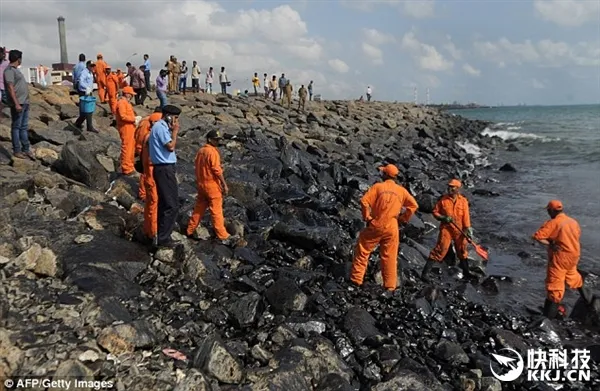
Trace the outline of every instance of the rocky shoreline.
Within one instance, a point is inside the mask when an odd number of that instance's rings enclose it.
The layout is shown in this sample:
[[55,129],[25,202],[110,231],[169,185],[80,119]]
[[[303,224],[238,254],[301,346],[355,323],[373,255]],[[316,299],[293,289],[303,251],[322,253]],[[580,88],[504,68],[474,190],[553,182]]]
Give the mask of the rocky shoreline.
[[[182,108],[178,172],[181,202],[179,225],[185,227],[194,204],[195,188],[192,161],[208,130],[219,129],[226,135],[221,151],[230,192],[223,205],[229,231],[243,234],[248,245],[234,250],[212,242],[210,224],[205,217],[199,243],[176,234],[184,245],[153,254],[140,242],[141,206],[136,199],[138,181],[117,176],[120,142],[108,116],[108,107],[98,106],[94,119],[100,134],[73,131],[69,124],[79,112],[66,87],[31,88],[30,134],[38,162],[10,158],[10,122],[0,123],[0,199],[0,379],[17,376],[74,377],[113,382],[116,390],[291,390],[349,391],[354,390],[551,390],[546,384],[522,381],[501,383],[490,374],[490,353],[507,346],[524,354],[528,347],[588,347],[593,351],[592,373],[599,373],[597,332],[570,320],[559,323],[497,311],[481,302],[481,291],[500,289],[497,278],[484,276],[484,265],[474,259],[472,267],[481,277],[472,283],[463,281],[457,269],[435,286],[422,283],[417,277],[428,253],[420,242],[424,234],[438,225],[429,213],[449,177],[460,176],[468,187],[482,180],[476,168],[486,162],[465,152],[465,142],[480,147],[483,157],[501,142],[479,134],[488,124],[413,105],[378,102],[310,102],[304,114],[261,99],[202,95],[173,96],[170,101]],[[358,201],[366,189],[377,180],[377,165],[394,162],[401,170],[405,186],[416,196],[421,208],[404,231],[400,257],[402,289],[394,297],[382,297],[377,255],[372,256],[365,289],[350,288],[346,282],[353,245],[362,225]],[[600,384],[566,384],[563,389],[592,390]],[[141,116],[151,113],[151,106],[135,110]],[[598,322],[575,310],[586,323]]]

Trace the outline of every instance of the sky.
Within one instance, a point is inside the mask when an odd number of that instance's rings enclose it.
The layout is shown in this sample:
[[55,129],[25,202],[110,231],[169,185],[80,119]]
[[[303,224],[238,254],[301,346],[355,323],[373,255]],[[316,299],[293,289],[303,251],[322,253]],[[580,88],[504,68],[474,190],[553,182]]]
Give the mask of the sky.
[[48,66],[60,60],[57,18],[61,14],[66,20],[69,62],[75,63],[80,52],[90,59],[100,52],[111,66],[124,68],[127,59],[141,66],[143,53],[149,53],[154,76],[171,54],[186,62],[198,61],[203,73],[210,65],[217,69],[224,65],[234,88],[249,89],[252,73],[285,74],[296,87],[314,80],[314,92],[326,99],[358,99],[371,86],[374,100],[413,101],[416,86],[418,103],[426,103],[429,89],[429,103],[472,102],[483,104],[571,104],[600,103],[600,0],[477,0],[465,1],[443,0],[297,0],[290,2],[268,1],[106,1],[0,0],[0,45],[23,50],[25,67],[41,64]]

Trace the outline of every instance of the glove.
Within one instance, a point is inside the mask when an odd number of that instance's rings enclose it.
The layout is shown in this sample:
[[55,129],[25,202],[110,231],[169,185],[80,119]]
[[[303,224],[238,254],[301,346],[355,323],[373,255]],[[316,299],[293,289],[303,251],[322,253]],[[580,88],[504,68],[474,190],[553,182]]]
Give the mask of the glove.
[[135,119],[135,126],[137,127],[142,119],[142,117],[140,116],[136,116]]
[[470,227],[465,229],[465,234],[468,239],[472,239],[473,238],[473,234],[474,232],[473,228]]
[[92,94],[93,90],[92,87],[87,87],[85,90],[85,95],[89,95],[88,96]]
[[441,221],[445,223],[449,223],[453,222],[453,218],[449,216],[442,216],[440,217],[440,221]]

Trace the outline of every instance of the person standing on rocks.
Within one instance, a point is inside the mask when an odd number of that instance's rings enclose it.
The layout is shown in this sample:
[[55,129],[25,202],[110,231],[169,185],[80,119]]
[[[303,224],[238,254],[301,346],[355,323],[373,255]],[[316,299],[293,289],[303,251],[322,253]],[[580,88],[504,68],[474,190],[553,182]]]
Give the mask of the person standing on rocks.
[[143,230],[145,235],[155,243],[157,242],[157,230],[158,225],[157,221],[158,209],[158,197],[156,184],[153,175],[153,166],[150,158],[148,142],[150,135],[151,128],[154,124],[162,119],[162,112],[155,110],[155,112],[149,116],[148,125],[149,123],[149,130],[142,139],[140,156],[143,168],[142,182],[141,185],[144,189],[145,202],[144,209],[144,221]]
[[206,76],[205,87],[205,91],[210,94],[214,93],[213,92],[213,90],[214,72],[213,67],[210,67],[208,72]]
[[146,92],[149,93],[151,85],[150,81],[151,73],[151,65],[148,54],[144,54],[143,58],[144,60],[144,77],[146,88]]
[[372,91],[370,86],[368,86],[366,91],[367,101],[369,102],[371,101],[371,97]]
[[131,81],[131,86],[135,93],[135,105],[143,105],[146,97],[146,87],[144,79],[144,73],[145,69],[143,65],[138,69],[134,69],[131,76],[132,76]]
[[225,67],[221,67],[221,71],[219,76],[219,80],[221,88],[221,93],[223,94],[227,94],[227,91],[226,91],[228,83],[228,78],[225,69]]
[[269,83],[268,74],[266,73],[264,73],[263,78],[263,86],[265,97],[265,99],[268,99],[269,95]]
[[223,213],[223,197],[227,195],[229,190],[223,175],[220,156],[218,148],[219,143],[222,138],[220,134],[217,130],[212,130],[207,135],[207,142],[197,153],[195,160],[195,164],[196,180],[198,192],[195,207],[192,215],[189,221],[186,232],[187,236],[192,237],[202,218],[207,208],[211,212],[212,221],[216,236],[220,241],[227,241],[230,236],[225,227],[225,223]]
[[279,92],[279,99],[282,99],[285,91],[285,87],[287,83],[287,81],[283,72],[278,82]]
[[311,80],[308,86],[309,101],[312,101],[313,95],[313,81]]
[[30,143],[28,137],[28,132],[29,128],[28,124],[30,103],[28,85],[23,75],[18,69],[22,62],[22,52],[18,50],[11,50],[9,53],[9,66],[3,71],[3,79],[7,94],[7,102],[11,112],[11,138],[13,149],[13,155],[18,158],[35,160],[35,156],[30,149]]
[[117,75],[111,71],[111,67],[107,65],[106,70],[106,84],[107,98],[112,115],[116,114],[117,103],[119,87],[119,81]]
[[[78,81],[78,94],[80,97],[85,96],[92,96],[93,90],[95,64],[91,61],[87,61],[85,70],[81,74]],[[99,133],[93,126],[93,113],[85,113],[81,112],[82,106],[80,102],[80,115],[76,121],[74,126],[82,130],[82,125],[85,120],[86,122],[86,127],[87,131],[92,132]]]
[[[153,113],[155,116],[158,115],[157,119],[152,120],[152,115],[142,118],[136,128],[134,137],[135,141],[135,156],[141,156],[142,148],[144,140],[150,132],[151,127],[153,123],[162,118],[162,107],[156,107]],[[139,198],[144,202],[146,198],[146,194],[144,184],[144,175],[143,172],[140,176],[139,189]]]
[[169,59],[165,65],[166,66],[169,78],[168,81],[168,90],[169,94],[174,92],[176,88],[175,69],[175,62],[174,57],[172,54]]
[[254,73],[254,75],[252,79],[252,82],[254,90],[254,95],[257,96],[258,96],[258,90],[260,87],[260,80],[258,77],[258,73]]
[[103,56],[100,52],[97,55],[96,68],[95,66],[97,84],[98,90],[98,95],[100,103],[106,103],[106,71],[107,63],[103,60]]
[[152,126],[148,143],[150,157],[153,167],[153,177],[156,184],[158,199],[158,228],[157,235],[153,244],[158,247],[174,247],[177,243],[170,238],[175,225],[179,208],[178,186],[175,167],[177,160],[175,152],[179,127],[178,117],[182,111],[173,105],[168,105],[163,108],[163,117]]
[[301,87],[298,92],[299,95],[298,110],[304,111],[305,110],[305,106],[307,94],[307,91],[304,85],[301,85]]
[[1,112],[3,111],[5,102],[7,102],[7,98],[6,93],[3,74],[5,69],[9,66],[9,62],[6,58],[6,51],[4,47],[0,47],[0,118],[4,118],[4,114]]
[[270,92],[272,95],[273,101],[276,101],[277,97],[277,92],[278,84],[277,79],[275,74],[274,76],[273,74],[272,79],[269,83],[269,86]]
[[560,304],[565,294],[565,283],[572,289],[577,289],[586,301],[590,296],[584,287],[584,282],[581,275],[577,269],[580,257],[580,243],[581,229],[578,222],[564,213],[562,201],[552,200],[547,204],[546,209],[550,217],[531,238],[547,246],[548,260],[547,276],[545,281],[547,294],[543,310],[544,316],[554,320],[560,312],[564,315],[564,307]]
[[184,95],[185,95],[187,87],[188,69],[186,61],[182,61],[180,68],[179,87],[180,92]]
[[438,240],[435,248],[431,251],[421,276],[424,281],[429,282],[429,274],[434,264],[442,262],[448,251],[453,241],[454,242],[456,253],[460,261],[460,266],[465,276],[469,276],[470,274],[468,263],[467,239],[471,239],[473,235],[473,230],[471,224],[468,199],[459,193],[462,183],[457,179],[453,179],[449,181],[447,194],[443,195],[436,204],[432,213],[435,219],[441,222],[439,232]]
[[[417,202],[407,190],[395,182],[400,170],[394,165],[389,164],[379,168],[382,174],[383,181],[372,186],[361,199],[362,216],[367,225],[360,233],[353,260],[350,279],[352,283],[361,286],[366,272],[370,255],[377,245],[380,245],[381,266],[384,288],[388,291],[394,291],[397,287],[397,257],[399,246],[399,224],[406,224],[418,208]],[[403,214],[401,208],[405,208]]]
[[134,165],[135,157],[135,142],[136,120],[136,116],[130,101],[137,94],[132,87],[128,86],[122,90],[123,96],[118,100],[116,114],[117,128],[119,132],[121,141],[121,150],[120,157],[121,173],[124,175],[131,175],[136,173]]
[[196,93],[200,92],[200,80],[201,72],[200,68],[197,63],[194,59],[191,74],[192,86],[192,90],[195,94]]
[[160,103],[160,107],[163,108],[167,105],[167,90],[168,86],[167,75],[167,70],[161,70],[156,80],[156,93]]
[[287,102],[287,109],[289,110],[291,106],[292,97],[293,87],[291,84],[290,80],[286,80],[286,83],[284,91],[286,91],[285,92],[284,100],[281,101],[283,106],[284,101]]
[[78,64],[76,64],[73,70],[72,75],[73,86],[75,91],[78,91],[78,82],[79,78],[86,67],[86,59],[85,54],[81,53],[80,55],[79,53],[79,60]]

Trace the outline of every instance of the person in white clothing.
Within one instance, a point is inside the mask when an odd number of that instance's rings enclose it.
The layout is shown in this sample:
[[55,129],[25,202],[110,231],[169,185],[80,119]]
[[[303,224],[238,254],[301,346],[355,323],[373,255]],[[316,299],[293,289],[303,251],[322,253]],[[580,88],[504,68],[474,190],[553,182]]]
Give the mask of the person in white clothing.
[[221,71],[219,76],[219,80],[221,87],[221,93],[226,94],[227,94],[228,79],[227,76],[225,69],[225,67],[221,67]]
[[192,84],[192,91],[196,93],[200,91],[200,82],[199,84],[201,72],[200,68],[197,63],[198,62],[194,60],[191,72]]
[[206,92],[210,94],[212,94],[212,87],[214,76],[214,72],[213,67],[210,67],[208,72],[206,76]]
[[367,97],[367,101],[369,101],[370,103],[372,91],[370,86],[368,86],[366,92]]
[[268,100],[269,94],[269,79],[267,73],[264,73],[263,84],[264,88],[265,98],[267,98]]

